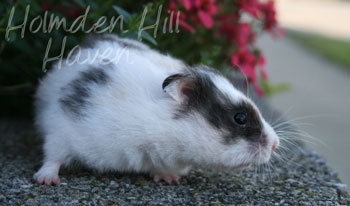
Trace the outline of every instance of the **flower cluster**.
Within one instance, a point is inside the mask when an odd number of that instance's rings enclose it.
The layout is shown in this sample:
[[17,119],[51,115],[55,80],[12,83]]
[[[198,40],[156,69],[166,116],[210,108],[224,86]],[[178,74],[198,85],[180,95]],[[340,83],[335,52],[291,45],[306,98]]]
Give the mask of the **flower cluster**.
[[185,22],[184,23],[184,19],[188,19],[194,24],[197,26],[201,23],[205,28],[209,29],[213,27],[213,20],[212,16],[217,12],[217,7],[213,0],[171,0],[168,9],[169,11],[176,10],[177,4],[179,1],[184,8],[185,12],[181,14],[180,21],[180,25],[185,29],[188,31],[193,32],[195,31],[194,28]]
[[45,1],[41,3],[41,8],[43,11],[47,11],[51,9],[53,9],[56,11],[61,12],[64,16],[69,18],[72,19],[76,18],[83,13],[82,12],[83,9],[78,7],[70,8],[68,8],[63,5],[59,4],[52,5],[51,6],[50,1]]
[[[258,0],[232,0],[232,7],[227,8],[227,6],[223,1],[207,0],[170,0],[169,9],[182,9],[180,26],[193,33],[200,25],[207,29],[213,30],[213,37],[219,38],[223,38],[226,43],[230,45],[231,49],[226,52],[230,52],[229,62],[232,67],[240,69],[238,70],[246,75],[249,81],[253,83],[257,91],[261,96],[263,92],[259,86],[258,76],[257,72],[259,72],[260,76],[266,79],[267,75],[264,69],[265,60],[262,54],[254,45],[256,34],[253,30],[251,22],[256,21],[261,22],[261,29],[262,29],[273,34],[282,34],[277,25],[275,6],[273,1],[261,2]],[[249,21],[243,21],[242,14],[247,14],[251,17]]]
[[[127,0],[111,1],[106,1],[102,4],[97,4],[95,0],[8,0],[0,2],[0,13],[4,14],[0,19],[0,33],[5,34],[8,26],[25,25],[36,28],[38,32],[31,32],[29,28],[25,29],[25,37],[21,37],[21,29],[14,29],[9,32],[9,39],[4,38],[0,39],[0,58],[1,66],[7,69],[0,69],[0,77],[0,88],[11,86],[19,89],[18,85],[26,85],[30,82],[30,88],[35,88],[39,78],[45,74],[42,70],[44,62],[47,58],[64,57],[84,39],[87,34],[86,30],[99,34],[102,30],[108,33],[116,34],[124,38],[141,39],[146,43],[160,51],[171,55],[182,60],[190,65],[202,63],[218,69],[234,68],[246,75],[248,80],[253,83],[258,93],[263,94],[261,87],[268,85],[264,79],[267,75],[263,68],[265,61],[263,55],[255,45],[256,35],[262,31],[277,35],[281,33],[277,26],[276,13],[274,7],[274,2],[267,0],[163,0],[156,1],[140,0],[136,2]],[[17,101],[13,101],[14,95],[9,96],[10,101],[4,106],[4,111],[30,111],[28,101],[32,95],[30,90],[24,92],[20,89],[16,95]],[[45,17],[55,19],[55,25],[50,32],[45,31],[48,24]],[[83,28],[74,32],[67,32],[64,26],[77,28],[81,24]],[[49,61],[46,67],[50,68],[54,61]],[[142,21],[145,30],[139,30]],[[176,32],[178,25],[184,31]],[[13,7],[14,19],[10,16]],[[158,22],[159,26],[150,28]],[[89,30],[95,26],[101,28]],[[13,106],[13,102],[19,103]],[[168,14],[164,11],[166,7]]]

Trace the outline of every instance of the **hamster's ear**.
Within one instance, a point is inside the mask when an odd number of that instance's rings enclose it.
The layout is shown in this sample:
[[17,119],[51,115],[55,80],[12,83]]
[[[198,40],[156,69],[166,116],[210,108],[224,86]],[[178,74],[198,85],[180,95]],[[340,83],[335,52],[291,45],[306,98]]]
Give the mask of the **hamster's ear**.
[[162,87],[165,93],[166,93],[171,97],[178,102],[182,104],[186,104],[188,103],[190,98],[194,95],[195,89],[194,85],[189,76],[188,75],[180,74],[175,74],[166,78],[163,82]]

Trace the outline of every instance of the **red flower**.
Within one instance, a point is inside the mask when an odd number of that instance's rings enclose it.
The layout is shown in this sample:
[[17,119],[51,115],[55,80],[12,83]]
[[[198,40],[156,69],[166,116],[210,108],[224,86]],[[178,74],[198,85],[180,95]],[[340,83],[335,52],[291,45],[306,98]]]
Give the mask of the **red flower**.
[[[213,37],[220,39],[220,35],[222,35],[226,41],[227,46],[222,48],[226,49],[230,47],[235,49],[231,56],[230,61],[231,65],[238,67],[241,73],[245,74],[250,82],[253,84],[256,91],[259,95],[263,95],[263,91],[259,86],[258,75],[265,79],[268,78],[267,73],[264,68],[265,62],[265,57],[258,51],[256,53],[254,43],[256,36],[256,32],[253,31],[250,22],[241,22],[241,12],[245,12],[249,14],[253,17],[262,20],[264,29],[277,36],[282,34],[283,30],[278,28],[277,25],[275,6],[273,1],[259,3],[259,0],[232,0],[237,9],[220,7],[224,13],[223,13],[216,17],[218,29],[213,31]],[[218,10],[215,0],[170,0],[169,9],[176,10],[178,5],[181,4],[184,11],[180,16],[180,20],[179,25],[189,31],[194,32],[194,29],[189,25],[202,25],[208,29],[214,27],[213,16]]]
[[258,65],[258,67],[263,78],[267,79],[267,74],[263,67],[265,63],[265,61],[264,57],[260,54],[258,58],[253,54],[246,49],[246,47],[243,47],[238,50],[233,52],[232,56],[231,57],[231,65],[234,66],[238,67],[241,73],[242,73],[247,76],[248,80],[253,83],[256,93],[261,96],[264,94],[262,90],[259,86],[256,76],[256,72],[255,69]]
[[50,5],[48,1],[46,1],[42,3],[41,6],[42,10],[45,11],[49,9]]
[[269,31],[271,31],[277,24],[276,13],[275,6],[273,1],[267,1],[269,2],[259,4],[259,8],[261,12],[263,15],[263,20],[264,28]]
[[217,9],[217,7],[214,1],[215,0],[173,0],[171,1],[170,1],[168,9],[171,10],[176,10],[176,3],[179,2],[185,9],[186,10],[182,15],[181,21],[179,23],[183,27],[188,30],[192,30],[189,25],[184,22],[184,19],[189,19],[192,23],[197,24],[195,25],[201,24],[206,28],[212,28],[213,26],[213,21],[212,16],[216,13]]
[[189,0],[179,0],[179,2],[183,5],[186,10],[189,10],[191,7],[191,1]]
[[242,10],[252,15],[253,17],[258,18],[259,4],[258,0],[234,0],[234,3],[238,5],[238,10],[240,11]]
[[252,42],[255,38],[255,36],[251,29],[250,25],[247,23],[238,23],[239,19],[238,15],[234,14],[230,14],[228,15],[222,16],[218,18],[218,22],[220,22],[219,31],[219,32],[223,34],[228,42],[232,42],[233,41],[240,47],[242,47]]
[[218,17],[217,20],[218,21],[220,26],[219,27],[218,29],[220,33],[222,33],[225,37],[227,42],[232,42],[236,33],[236,25],[237,25],[239,20],[239,16],[235,13],[233,13],[224,15]]
[[242,47],[249,43],[251,43],[254,39],[255,36],[251,30],[250,25],[247,23],[241,23],[236,26],[236,32],[234,37],[236,42],[238,46]]
[[[184,21],[186,18],[185,14],[182,12],[180,12],[179,21],[179,25],[186,30],[192,33],[195,32],[194,28]],[[169,13],[173,12],[173,18],[169,20],[168,24],[170,21],[175,24],[177,16],[176,18],[176,16],[178,11],[176,7],[176,2],[175,0],[171,0],[168,6],[168,13],[171,14]],[[186,9],[188,8],[189,10],[190,5],[188,3],[190,2],[187,0],[181,0],[179,1],[184,2],[183,4]]]
[[237,66],[241,72],[247,76],[249,81],[254,82],[256,81],[255,68],[254,70],[256,63],[255,56],[251,53],[244,47],[236,51],[234,51],[231,57],[231,63],[233,66]]
[[[217,9],[217,7],[213,0],[194,0],[194,1],[193,11],[192,12],[197,15],[197,17],[204,26],[204,27],[209,28],[211,28],[213,25],[212,15],[213,15],[216,13]],[[195,17],[195,15],[191,16],[194,17]]]
[[257,62],[257,65],[260,71],[261,76],[265,79],[269,78],[268,77],[266,70],[264,69],[265,63],[265,59],[263,55],[261,53]]
[[204,26],[204,27],[209,28],[211,28],[213,25],[213,21],[210,15],[210,14],[207,13],[203,11],[198,11],[198,17]]
[[253,84],[255,90],[260,97],[262,97],[264,94],[264,92],[256,82]]
[[70,10],[69,9],[68,16],[71,18],[75,18],[79,16],[80,15],[80,11],[78,9],[74,9],[74,8]]
[[195,31],[195,29],[184,21],[180,19],[179,21],[179,25],[186,30],[192,33],[196,32]]

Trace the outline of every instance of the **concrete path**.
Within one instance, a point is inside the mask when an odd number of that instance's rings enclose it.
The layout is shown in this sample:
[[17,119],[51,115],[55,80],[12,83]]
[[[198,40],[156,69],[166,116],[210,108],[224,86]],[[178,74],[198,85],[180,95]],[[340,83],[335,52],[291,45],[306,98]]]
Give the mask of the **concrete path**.
[[276,7],[278,14],[278,19],[280,23],[283,27],[291,28],[304,31],[321,34],[335,38],[350,40],[350,1],[339,1],[331,0],[333,1],[321,0],[280,0],[276,2]]
[[[295,121],[300,124],[307,123],[315,125],[313,126],[300,126],[318,140],[311,140],[314,144],[309,144],[309,146],[327,159],[329,165],[338,171],[343,182],[350,186],[350,74],[318,56],[305,50],[296,42],[290,39],[284,38],[276,41],[267,36],[263,36],[258,42],[258,46],[263,50],[267,60],[267,69],[272,83],[288,83],[291,87],[290,91],[278,94],[270,98],[270,101],[275,108],[286,113],[286,117],[290,120],[296,118],[306,118]],[[304,139],[310,142],[310,137]],[[308,116],[314,116],[314,118],[308,118]]]

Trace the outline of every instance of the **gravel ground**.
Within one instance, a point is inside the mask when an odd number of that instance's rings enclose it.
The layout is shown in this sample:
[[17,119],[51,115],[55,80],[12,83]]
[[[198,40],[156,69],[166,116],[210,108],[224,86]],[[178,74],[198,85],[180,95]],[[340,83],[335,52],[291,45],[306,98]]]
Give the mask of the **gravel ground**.
[[244,171],[224,172],[197,169],[192,171],[188,176],[182,178],[178,184],[154,183],[147,175],[133,174],[96,174],[83,168],[77,169],[64,169],[61,173],[61,179],[62,183],[58,186],[47,186],[35,184],[32,180],[33,173],[39,168],[42,158],[40,144],[29,121],[19,121],[1,120],[0,125],[0,205],[144,205],[167,205],[171,204],[186,205],[221,205],[238,204],[261,205],[350,205],[350,197],[346,190],[346,186],[340,182],[336,173],[328,168],[324,160],[316,154],[307,151],[302,145],[291,148],[283,157],[289,161],[272,161],[272,168],[249,169]]
[[[336,172],[332,171],[327,165],[323,158],[316,154],[311,152],[296,140],[292,144],[282,145],[287,148],[280,151],[284,160],[272,159],[270,167],[264,166],[238,171],[219,171],[198,169],[192,170],[188,176],[182,177],[178,183],[170,185],[164,182],[156,183],[147,175],[137,174],[97,174],[81,167],[61,169],[60,173],[61,181],[60,186],[51,186],[39,185],[33,182],[32,176],[41,165],[42,155],[41,144],[29,120],[18,120],[0,119],[0,205],[98,205],[102,206],[109,205],[328,205],[350,205],[350,198],[345,184],[341,183]],[[262,99],[258,98],[251,87],[248,94],[257,104],[265,118],[271,122],[279,118],[279,113],[271,109]],[[242,78],[231,77],[236,87],[242,89],[245,82]]]

